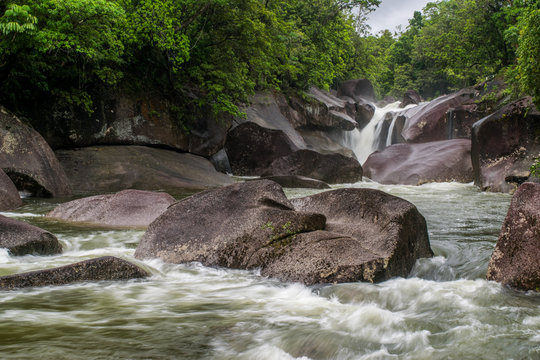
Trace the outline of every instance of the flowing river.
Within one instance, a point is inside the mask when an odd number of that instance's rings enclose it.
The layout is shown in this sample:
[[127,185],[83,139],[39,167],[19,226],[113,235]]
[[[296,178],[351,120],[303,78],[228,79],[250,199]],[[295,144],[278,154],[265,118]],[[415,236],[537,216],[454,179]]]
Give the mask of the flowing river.
[[[23,208],[1,214],[32,223],[56,234],[64,247],[63,255],[40,257],[12,257],[0,249],[0,275],[4,275],[62,265],[104,255],[118,256],[142,265],[153,274],[151,278],[137,281],[81,283],[75,285],[0,292],[0,358],[5,359],[521,359],[540,359],[540,294],[516,292],[484,279],[488,263],[511,198],[508,194],[483,193],[471,184],[442,183],[419,186],[385,186],[367,181],[340,186],[376,188],[404,198],[415,204],[427,220],[434,258],[418,260],[409,278],[396,278],[380,284],[355,283],[310,287],[263,278],[256,272],[209,268],[197,264],[173,265],[154,260],[141,263],[132,257],[143,230],[112,230],[70,225],[45,219],[42,215],[54,207],[57,200],[27,199]],[[314,191],[286,189],[288,197],[310,195]]]

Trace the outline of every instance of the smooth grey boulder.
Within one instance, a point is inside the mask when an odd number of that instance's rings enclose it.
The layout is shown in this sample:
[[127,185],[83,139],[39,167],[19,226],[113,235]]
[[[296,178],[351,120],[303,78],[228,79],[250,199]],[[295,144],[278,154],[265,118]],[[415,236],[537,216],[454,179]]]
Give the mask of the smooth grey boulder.
[[488,267],[486,278],[520,290],[531,290],[540,292],[540,184],[526,182],[521,185],[514,194],[506,217]]
[[504,106],[499,110],[475,123],[472,130],[472,161],[474,169],[474,183],[483,190],[498,192],[511,192],[520,184],[526,181],[533,181],[530,177],[530,167],[536,158],[540,156],[540,113],[534,106],[530,98],[526,98]]
[[301,281],[308,284],[350,282],[356,281],[379,282],[394,277],[407,277],[417,258],[432,256],[425,219],[418,211],[414,205],[404,200],[377,190],[369,189],[339,189],[306,197],[290,200],[297,211],[320,213],[327,218],[325,230],[299,234],[283,252],[283,254],[262,270],[262,275],[273,277],[287,281]]
[[[296,212],[277,183],[267,180],[261,180],[234,184],[223,188],[199,193],[174,204],[151,224],[142,238],[135,252],[136,259],[159,258],[166,262],[173,263],[199,262],[208,266],[221,266],[230,268],[251,269],[264,266],[264,260],[252,256],[257,252],[272,253],[275,248],[279,248],[291,236],[299,233],[323,229],[325,224],[325,217],[319,214]],[[271,261],[272,255],[268,255],[267,261]]]
[[362,177],[362,168],[357,159],[344,156],[340,154],[321,154],[315,151],[309,150],[299,150],[275,160],[262,172],[261,176],[294,175],[303,176],[323,181],[330,184],[345,183],[352,183],[361,181]]
[[151,275],[148,272],[125,260],[110,256],[107,256],[88,260],[60,267],[0,277],[0,290],[8,290],[20,288],[67,285],[79,282],[92,281],[113,281],[145,278]]
[[465,183],[472,182],[474,177],[471,159],[471,141],[466,139],[455,139],[453,140],[439,141],[417,144],[396,144],[371,154],[363,165],[364,175],[372,180],[382,184],[420,185],[431,182],[448,182],[453,181]]
[[330,189],[330,186],[325,182],[307,177],[295,175],[279,175],[275,176],[271,176],[262,178],[261,179],[274,181],[280,185],[285,188],[300,188],[323,189]]
[[38,132],[24,124],[15,116],[0,105],[0,168],[8,175],[19,190],[23,190],[40,197],[54,197],[70,195],[71,191],[70,185],[65,173],[52,150]]
[[57,207],[46,215],[46,217],[59,219],[71,222],[79,222],[90,223],[102,226],[123,227],[146,227],[160,215],[172,204],[176,201],[172,196],[166,193],[136,190],[130,189],[113,194],[92,196],[72,201],[58,205]]
[[22,205],[22,201],[20,197],[17,189],[9,177],[0,169],[0,211],[8,210],[16,208]]
[[67,173],[73,188],[79,193],[110,193],[127,189],[150,190],[163,190],[172,192],[187,190],[201,190],[233,183],[233,179],[225,174],[217,172],[211,162],[200,156],[161,149],[139,146],[98,146],[76,149],[57,150],[56,155]]
[[49,232],[29,224],[0,215],[0,248],[6,248],[13,256],[21,256],[30,254],[35,255],[48,255],[57,254],[62,252],[62,247],[57,238]]

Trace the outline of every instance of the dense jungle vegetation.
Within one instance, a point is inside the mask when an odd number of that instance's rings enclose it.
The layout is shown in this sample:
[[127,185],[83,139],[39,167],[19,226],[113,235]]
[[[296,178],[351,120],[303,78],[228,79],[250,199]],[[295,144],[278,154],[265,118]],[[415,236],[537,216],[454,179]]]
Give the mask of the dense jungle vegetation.
[[493,76],[504,76],[515,96],[530,94],[540,103],[540,1],[533,0],[446,0],[430,3],[421,11],[416,12],[405,30],[395,33],[385,31],[371,36],[365,24],[365,15],[380,4],[378,0],[3,0],[0,9],[0,103],[17,112],[34,101],[61,101],[91,110],[93,95],[105,87],[149,89],[180,99],[187,106],[211,106],[215,112],[237,113],[238,107],[256,89],[275,89],[283,91],[298,91],[313,85],[328,89],[343,79],[366,77],[373,82],[378,96],[397,95],[412,87],[428,98],[477,83]]

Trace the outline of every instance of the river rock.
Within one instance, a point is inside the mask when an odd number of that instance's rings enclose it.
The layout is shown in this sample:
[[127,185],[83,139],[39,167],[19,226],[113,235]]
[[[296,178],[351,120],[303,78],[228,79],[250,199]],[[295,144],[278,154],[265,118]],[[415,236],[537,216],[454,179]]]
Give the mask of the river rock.
[[200,156],[161,149],[139,146],[104,146],[75,149],[56,150],[56,153],[68,176],[74,189],[81,193],[110,193],[127,189],[176,191],[187,190],[198,190],[221,186],[233,183],[232,178],[216,171],[211,162]]
[[339,84],[337,91],[337,96],[340,98],[344,98],[344,97],[353,99],[356,103],[364,100],[371,101],[371,102],[375,101],[375,95],[373,86],[369,80],[365,79],[354,79],[345,81]]
[[324,216],[317,214],[296,212],[278,184],[268,180],[261,180],[235,184],[219,189],[196,194],[173,205],[150,225],[139,243],[135,255],[138,259],[149,258],[158,258],[171,263],[200,262],[205,265],[245,269],[260,267],[262,263],[253,261],[252,257],[255,252],[280,246],[281,242],[290,236],[303,232],[323,229],[325,224]]
[[484,190],[499,192],[509,192],[514,190],[516,186],[528,180],[530,176],[529,169],[535,158],[540,156],[540,114],[529,97],[507,105],[496,112],[480,120],[474,124],[472,132],[472,159],[474,168],[475,184]]
[[0,106],[0,167],[11,179],[18,189],[30,192],[33,196],[48,197],[66,196],[72,193],[69,182],[64,171],[56,158],[54,153],[39,133],[34,130],[4,108]]
[[369,178],[382,184],[419,185],[430,182],[446,182],[453,181],[465,183],[473,181],[473,171],[471,159],[471,141],[464,139],[453,139],[455,140],[438,141],[419,144],[396,144],[386,148],[382,151],[371,154],[363,165],[364,175]]
[[19,288],[66,285],[79,282],[90,281],[112,281],[136,279],[145,278],[151,275],[148,272],[125,260],[109,256],[87,260],[60,267],[6,276],[0,277],[0,289],[5,290],[9,290]]
[[239,125],[229,132],[225,146],[228,158],[234,175],[247,176],[257,176],[274,160],[278,158],[289,154],[299,149],[282,130],[275,130],[262,127],[252,122],[248,122]]
[[160,215],[172,204],[176,201],[172,196],[166,193],[135,190],[130,189],[113,194],[92,196],[72,201],[58,205],[55,209],[48,213],[47,217],[73,222],[93,223],[102,226],[125,227],[146,227]]
[[262,172],[261,176],[292,175],[296,175],[308,177],[320,180],[330,184],[345,183],[352,183],[361,181],[362,177],[362,168],[358,161],[354,158],[347,157],[340,154],[321,154],[315,151],[309,150],[298,150],[291,154],[282,157],[275,160]]
[[299,188],[322,189],[330,189],[330,186],[326,183],[322,181],[302,176],[292,175],[279,175],[275,176],[270,176],[261,179],[274,181],[283,187],[288,188]]
[[308,284],[363,281],[372,282],[380,282],[396,276],[407,277],[416,260],[421,257],[431,257],[433,254],[430,247],[425,219],[412,204],[404,200],[377,190],[369,189],[340,189],[302,198],[291,200],[296,210],[323,214],[327,220],[325,230],[298,234],[295,240],[284,250],[283,254],[262,270],[262,275],[274,277],[287,281],[301,281]]
[[0,169],[0,211],[8,210],[16,208],[22,205],[22,201],[20,197],[17,189],[9,177]]
[[302,136],[306,144],[307,149],[315,151],[324,154],[340,154],[344,156],[354,158],[355,156],[353,151],[345,145],[346,132],[342,130],[336,129],[318,130],[301,128],[296,130]]
[[402,101],[398,107],[403,108],[409,105],[414,104],[419,104],[422,100],[421,96],[414,90],[408,90],[404,93]]
[[540,184],[530,183],[524,183],[515,192],[495,248],[488,267],[487,279],[496,281],[511,287],[522,290],[531,290],[540,291]]
[[465,89],[449,95],[445,95],[428,102],[404,111],[400,114],[407,118],[402,134],[405,140],[409,143],[418,143],[445,140],[449,139],[448,132],[447,117],[447,113],[449,109],[457,107],[471,100],[475,94],[474,89]]
[[471,139],[472,129],[474,123],[484,117],[481,112],[478,111],[478,106],[475,104],[465,104],[451,109],[447,112],[448,138],[453,139],[461,138],[466,139]]
[[37,255],[50,255],[62,252],[62,246],[54,235],[44,230],[29,224],[0,215],[0,248],[7,248],[13,256],[21,256],[30,254]]

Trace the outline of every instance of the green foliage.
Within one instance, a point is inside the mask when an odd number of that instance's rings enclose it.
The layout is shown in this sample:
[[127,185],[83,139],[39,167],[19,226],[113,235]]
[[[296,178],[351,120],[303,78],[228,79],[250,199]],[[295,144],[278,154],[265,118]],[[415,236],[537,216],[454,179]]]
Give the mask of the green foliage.
[[6,35],[28,32],[35,30],[35,26],[37,22],[37,18],[30,13],[30,7],[26,5],[9,4],[4,14],[0,20],[0,31],[3,35],[8,36]]
[[531,8],[520,20],[518,25],[520,29],[517,53],[517,78],[522,92],[533,96],[533,100],[537,108],[540,108],[540,9],[535,9]]

